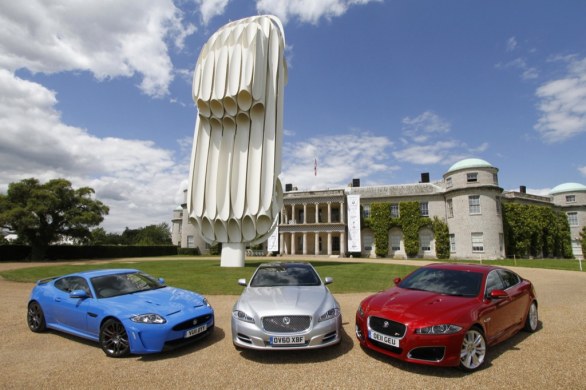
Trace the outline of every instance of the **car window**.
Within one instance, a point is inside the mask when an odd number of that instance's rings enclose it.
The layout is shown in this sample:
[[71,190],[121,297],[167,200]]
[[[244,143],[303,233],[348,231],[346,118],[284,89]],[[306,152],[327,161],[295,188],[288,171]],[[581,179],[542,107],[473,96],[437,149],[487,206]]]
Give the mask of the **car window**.
[[486,295],[489,295],[492,291],[497,290],[504,290],[504,284],[499,275],[497,271],[496,270],[490,272],[487,277],[486,286]]
[[105,298],[155,289],[165,287],[164,285],[151,276],[140,272],[138,273],[114,274],[101,276],[92,278],[91,281],[98,298]]
[[55,287],[62,291],[69,293],[76,290],[81,290],[85,291],[90,296],[90,291],[89,286],[87,282],[84,278],[77,276],[70,276],[59,279],[54,283]]
[[276,265],[274,266],[264,266],[259,268],[255,273],[249,286],[254,287],[292,286],[319,286],[321,282],[318,276],[312,267],[304,265]]
[[498,272],[504,284],[504,289],[507,289],[519,283],[520,279],[518,275],[511,271],[507,270],[498,270]]
[[435,292],[441,294],[472,297],[478,295],[481,287],[482,273],[447,269],[431,268],[423,268],[423,266],[405,278],[399,285],[399,287],[408,289]]

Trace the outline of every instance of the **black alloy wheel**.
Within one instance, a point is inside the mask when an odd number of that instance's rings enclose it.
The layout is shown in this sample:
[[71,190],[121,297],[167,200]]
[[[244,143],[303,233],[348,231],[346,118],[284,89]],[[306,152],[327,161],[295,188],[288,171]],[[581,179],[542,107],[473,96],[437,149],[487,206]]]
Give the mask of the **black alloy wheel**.
[[119,321],[111,318],[106,321],[102,326],[100,330],[100,336],[99,341],[102,349],[106,354],[107,356],[117,358],[129,355],[130,351],[128,336],[123,324]]
[[44,314],[42,309],[38,302],[34,301],[29,303],[27,313],[27,323],[31,331],[38,333],[39,332],[43,332],[46,328],[46,324]]

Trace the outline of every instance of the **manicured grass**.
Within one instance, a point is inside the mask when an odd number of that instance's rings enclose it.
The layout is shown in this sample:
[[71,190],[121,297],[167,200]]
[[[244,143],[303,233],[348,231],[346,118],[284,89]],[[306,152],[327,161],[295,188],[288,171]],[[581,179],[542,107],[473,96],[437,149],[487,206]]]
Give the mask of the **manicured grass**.
[[[168,285],[179,287],[211,295],[239,295],[244,288],[236,283],[239,278],[245,278],[249,280],[257,266],[264,261],[247,261],[244,268],[220,267],[219,260],[177,260],[143,261],[109,263],[74,265],[45,266],[0,272],[1,276],[9,280],[24,282],[31,282],[48,277],[92,269],[121,268],[137,268],[154,276],[164,278]],[[418,267],[401,265],[362,263],[341,263],[312,261],[322,279],[328,276],[334,277],[334,283],[328,286],[333,293],[364,292],[375,292],[391,287],[395,277],[402,277]]]

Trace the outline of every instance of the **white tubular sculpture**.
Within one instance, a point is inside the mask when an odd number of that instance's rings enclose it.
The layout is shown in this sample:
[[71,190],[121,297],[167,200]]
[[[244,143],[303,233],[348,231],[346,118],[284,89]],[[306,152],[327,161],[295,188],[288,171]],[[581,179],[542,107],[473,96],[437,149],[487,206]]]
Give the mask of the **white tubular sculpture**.
[[211,244],[222,243],[221,267],[243,267],[246,244],[258,243],[268,238],[277,225],[277,218],[283,204],[283,193],[280,180],[284,86],[287,80],[287,68],[283,53],[285,45],[283,26],[277,17],[264,15],[252,17],[229,23],[214,33],[202,49],[195,68],[193,83],[193,96],[198,109],[191,162],[187,201],[188,216],[201,233],[205,241]]

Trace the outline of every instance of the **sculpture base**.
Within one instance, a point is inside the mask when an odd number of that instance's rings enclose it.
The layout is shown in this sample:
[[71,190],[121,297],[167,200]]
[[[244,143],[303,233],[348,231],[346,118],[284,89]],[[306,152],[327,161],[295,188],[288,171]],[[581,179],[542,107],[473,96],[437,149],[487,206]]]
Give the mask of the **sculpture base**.
[[244,267],[245,263],[245,243],[222,243],[221,260],[221,267]]

